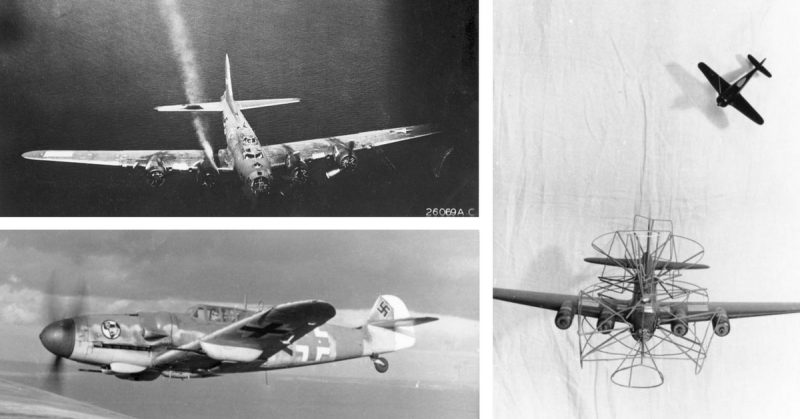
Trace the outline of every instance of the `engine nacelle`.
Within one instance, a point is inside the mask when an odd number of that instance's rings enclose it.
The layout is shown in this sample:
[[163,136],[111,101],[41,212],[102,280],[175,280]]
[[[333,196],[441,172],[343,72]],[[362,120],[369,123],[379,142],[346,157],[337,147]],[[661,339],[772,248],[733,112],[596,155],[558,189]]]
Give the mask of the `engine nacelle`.
[[678,320],[674,320],[671,324],[671,332],[677,336],[682,337],[686,335],[688,331],[688,326],[686,322]]
[[575,314],[572,302],[566,300],[558,311],[555,318],[555,325],[560,329],[564,330],[568,329],[571,325]]
[[682,337],[686,335],[688,331],[688,323],[684,320],[687,316],[686,307],[677,307],[672,310],[672,312],[675,318],[671,323],[670,327],[673,334],[677,336]]
[[336,163],[339,168],[345,171],[350,171],[354,170],[358,165],[358,158],[354,154],[350,154],[345,150],[336,154],[335,159]]
[[722,337],[728,335],[730,331],[730,324],[729,319],[725,310],[720,309],[712,318],[712,324],[714,331],[715,335]]
[[196,174],[196,180],[198,184],[205,188],[212,188],[216,185],[217,173],[212,169],[206,169],[201,167]]
[[606,309],[602,309],[598,317],[596,328],[596,330],[604,334],[608,334],[614,327],[615,322],[614,313]]
[[165,181],[166,170],[161,160],[158,156],[154,155],[149,159],[147,164],[145,168],[147,175],[148,183],[153,187],[159,187],[163,185]]
[[301,161],[297,161],[292,163],[288,166],[289,176],[289,180],[294,184],[304,184],[308,182],[309,176],[309,172],[308,167],[306,163]]
[[334,151],[333,158],[338,168],[344,171],[352,171],[358,166],[358,159],[354,153],[354,148],[355,144],[352,141],[347,144],[343,144],[342,142],[337,140],[334,144]]

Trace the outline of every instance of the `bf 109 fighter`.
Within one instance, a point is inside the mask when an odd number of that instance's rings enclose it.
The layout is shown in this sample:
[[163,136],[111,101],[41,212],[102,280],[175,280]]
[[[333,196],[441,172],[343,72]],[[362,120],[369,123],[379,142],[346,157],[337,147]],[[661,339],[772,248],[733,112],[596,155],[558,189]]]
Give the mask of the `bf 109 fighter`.
[[[53,370],[58,372],[62,357],[95,367],[81,371],[99,372],[134,381],[150,381],[162,376],[173,378],[211,377],[226,374],[272,370],[332,362],[368,356],[380,373],[388,371],[388,363],[382,354],[408,348],[415,344],[414,326],[437,320],[433,317],[411,317],[404,303],[396,296],[382,295],[376,301],[365,323],[357,327],[344,327],[325,323],[337,313],[333,306],[324,301],[312,300],[282,304],[259,311],[212,305],[199,305],[191,308],[185,313],[157,312],[142,312],[134,314],[78,315],[50,323],[40,334],[41,343],[56,356]],[[50,379],[59,380],[57,374]]]
[[162,186],[167,175],[177,172],[196,172],[199,184],[208,187],[215,185],[217,175],[224,173],[236,173],[252,195],[257,197],[282,190],[275,183],[293,186],[305,184],[309,178],[309,166],[313,164],[323,164],[327,178],[356,169],[358,161],[356,152],[432,135],[437,133],[430,124],[379,130],[282,144],[262,145],[242,113],[243,110],[294,103],[300,100],[296,98],[249,100],[234,100],[232,89],[229,60],[226,54],[225,71],[226,88],[219,102],[199,103],[155,107],[160,112],[222,112],[227,148],[219,150],[216,162],[209,145],[205,150],[128,150],[124,151],[74,150],[42,150],[23,153],[25,159],[137,168],[145,170],[149,183],[153,186]]
[[[577,315],[581,364],[591,361],[620,361],[611,378],[614,383],[628,387],[654,387],[663,383],[663,378],[655,359],[679,359],[692,361],[698,374],[704,362],[712,335],[723,337],[729,334],[731,319],[794,313],[800,312],[800,303],[709,302],[706,290],[679,279],[683,270],[708,269],[707,265],[698,263],[704,251],[697,242],[672,234],[671,223],[667,229],[653,229],[656,220],[636,216],[633,230],[611,232],[597,238],[592,245],[603,257],[585,258],[586,262],[604,266],[599,282],[580,291],[579,295],[568,295],[499,288],[494,288],[493,299],[556,311],[555,324],[558,329],[567,330]],[[714,333],[708,331],[709,321]]]
[[748,60],[754,67],[731,85],[718,75],[703,62],[698,63],[698,67],[719,95],[716,100],[717,106],[724,107],[731,105],[754,122],[760,125],[764,123],[763,119],[747,101],[740,94],[745,86],[757,71],[771,78],[771,74],[763,65],[765,59],[760,62],[751,55],[748,55]]

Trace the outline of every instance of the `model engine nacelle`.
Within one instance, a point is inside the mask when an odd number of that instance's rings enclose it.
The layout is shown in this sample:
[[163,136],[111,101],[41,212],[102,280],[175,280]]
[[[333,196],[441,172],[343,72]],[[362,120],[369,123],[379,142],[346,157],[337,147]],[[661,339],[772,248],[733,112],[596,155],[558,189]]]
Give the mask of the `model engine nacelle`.
[[604,334],[608,334],[614,327],[615,322],[614,315],[610,310],[602,309],[598,317],[596,328],[596,330]]
[[161,160],[158,156],[154,155],[149,159],[147,164],[145,168],[147,175],[148,183],[153,187],[159,187],[163,185],[165,180],[166,170]]
[[688,324],[683,320],[678,319],[685,319],[687,316],[686,309],[683,307],[679,307],[674,309],[673,310],[673,314],[676,319],[672,321],[670,326],[672,333],[677,336],[682,337],[686,335],[688,331]]
[[682,337],[686,335],[688,331],[688,326],[685,322],[677,320],[676,320],[671,323],[671,332],[677,336]]
[[555,318],[555,325],[560,329],[564,330],[568,329],[571,325],[575,314],[573,306],[571,302],[568,301],[563,303],[561,307],[558,311]]
[[730,331],[730,324],[729,319],[725,310],[719,310],[712,318],[712,324],[714,332],[717,336],[722,337],[728,335]]

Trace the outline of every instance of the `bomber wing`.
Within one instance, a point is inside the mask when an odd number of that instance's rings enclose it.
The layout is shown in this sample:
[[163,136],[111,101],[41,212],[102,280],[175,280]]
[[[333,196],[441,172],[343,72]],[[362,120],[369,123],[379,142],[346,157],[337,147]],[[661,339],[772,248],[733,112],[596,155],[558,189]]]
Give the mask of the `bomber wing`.
[[715,90],[720,94],[731,86],[728,83],[703,62],[698,63],[698,67]]
[[731,99],[730,104],[736,109],[757,124],[762,125],[764,122],[763,118],[758,114],[755,110],[744,98],[740,93]]
[[[203,163],[205,156],[203,150],[129,150],[117,151],[95,150],[39,150],[24,153],[22,157],[33,160],[111,166],[136,168],[137,167],[145,167],[152,157],[157,157],[167,171],[194,171]],[[220,172],[232,171],[232,167],[222,166],[218,168]]]
[[326,322],[336,314],[333,306],[326,302],[317,299],[283,304],[255,314],[214,331],[193,342],[166,352],[156,358],[154,365],[165,365],[182,361],[201,351],[208,357],[219,361],[240,362],[250,362],[260,359],[265,359],[284,348]]
[[270,157],[272,167],[277,167],[285,165],[290,154],[294,154],[301,160],[308,162],[333,156],[339,151],[349,149],[351,145],[354,152],[366,149],[370,149],[404,141],[430,136],[439,133],[431,124],[419,125],[364,132],[359,133],[280,144],[267,145],[263,147],[264,153]]
[[[493,299],[535,307],[558,311],[565,302],[571,302],[573,306],[577,311],[579,299],[577,295],[570,295],[529,291],[499,288],[493,288]],[[598,317],[601,307],[597,303],[584,300],[586,304],[582,305],[581,314],[585,316]]]

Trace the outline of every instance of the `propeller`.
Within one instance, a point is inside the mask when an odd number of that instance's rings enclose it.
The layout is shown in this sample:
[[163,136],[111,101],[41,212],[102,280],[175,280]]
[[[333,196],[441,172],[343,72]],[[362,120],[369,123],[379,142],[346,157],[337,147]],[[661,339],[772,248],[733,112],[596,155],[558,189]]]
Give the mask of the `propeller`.
[[[72,318],[81,314],[84,310],[87,291],[85,281],[81,279],[75,285],[74,292],[66,294],[70,296],[69,301],[58,301],[56,288],[57,276],[53,270],[46,286],[46,297],[44,302],[46,306],[43,311],[47,314],[48,325],[63,319]],[[62,365],[62,356],[55,355],[45,379],[44,387],[52,392],[58,393],[62,393],[62,381],[61,377]]]
[[[335,158],[337,162],[338,167],[326,172],[326,177],[329,179],[337,175],[343,171],[347,171],[355,169],[357,165],[357,160],[354,154],[355,141],[349,141],[346,150],[346,154],[343,155],[339,154],[339,149],[337,146],[337,154]],[[340,144],[343,143],[337,139],[336,141]]]

